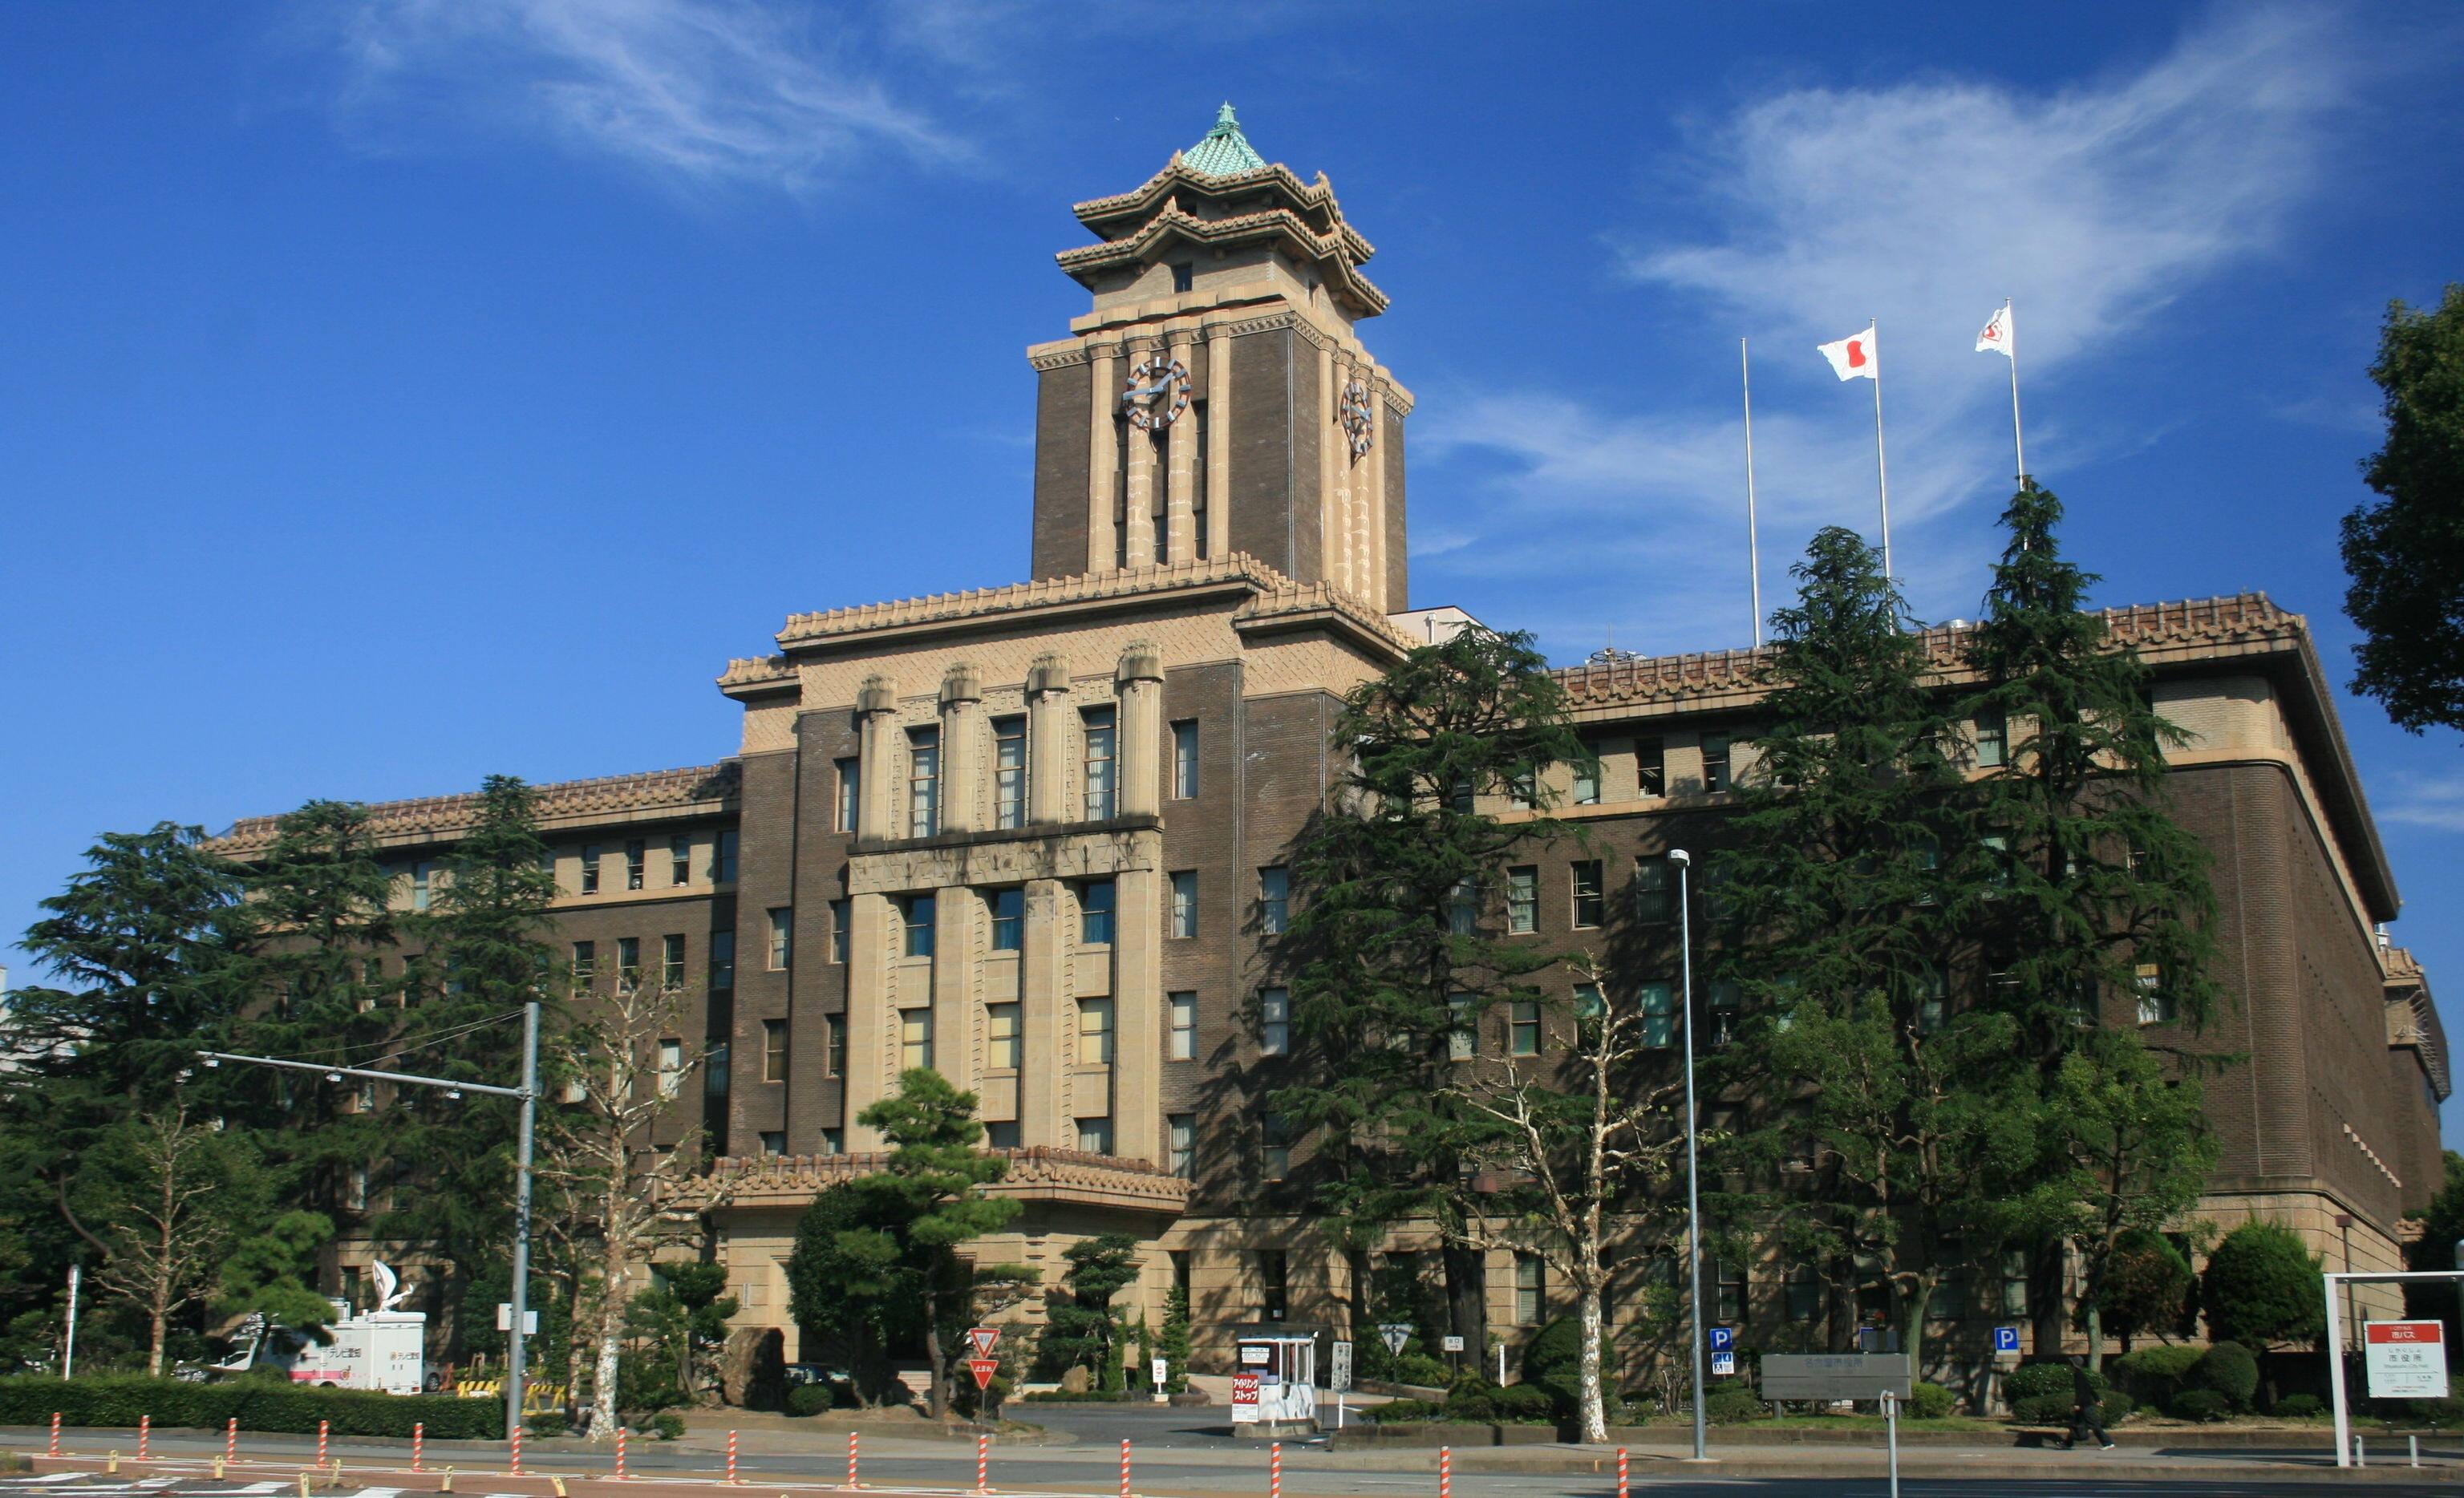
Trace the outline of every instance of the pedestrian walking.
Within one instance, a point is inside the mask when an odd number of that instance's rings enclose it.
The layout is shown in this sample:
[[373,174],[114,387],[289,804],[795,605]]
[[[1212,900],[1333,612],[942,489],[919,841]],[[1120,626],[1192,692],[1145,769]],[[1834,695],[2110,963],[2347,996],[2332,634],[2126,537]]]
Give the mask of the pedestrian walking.
[[2071,1362],[2074,1385],[2075,1406],[2072,1422],[2064,1449],[2074,1449],[2084,1433],[2092,1433],[2102,1449],[2113,1449],[2115,1445],[2104,1427],[2101,1417],[2101,1396],[2089,1377],[2083,1357],[2074,1357]]

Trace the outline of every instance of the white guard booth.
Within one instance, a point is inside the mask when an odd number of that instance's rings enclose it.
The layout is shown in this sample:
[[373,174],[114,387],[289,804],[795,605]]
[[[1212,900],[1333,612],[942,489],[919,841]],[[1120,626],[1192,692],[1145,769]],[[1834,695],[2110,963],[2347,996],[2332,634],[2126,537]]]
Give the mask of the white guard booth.
[[1309,1335],[1242,1335],[1237,1339],[1232,1412],[1236,1435],[1280,1440],[1317,1433],[1316,1338]]

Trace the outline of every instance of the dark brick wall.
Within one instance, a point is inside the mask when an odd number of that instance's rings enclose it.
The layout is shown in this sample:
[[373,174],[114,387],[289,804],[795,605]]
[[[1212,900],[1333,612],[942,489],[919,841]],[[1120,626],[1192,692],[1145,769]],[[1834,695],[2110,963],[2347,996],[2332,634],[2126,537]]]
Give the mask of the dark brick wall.
[[[764,1020],[785,1018],[789,1008],[789,974],[768,969],[768,910],[796,906],[795,865],[800,753],[790,749],[743,759],[737,920],[738,957],[731,1056],[730,1122],[726,1154],[759,1154],[759,1133],[782,1128],[781,1087],[762,1083]],[[799,936],[806,914],[799,909]]]
[[838,782],[835,760],[857,756],[860,741],[851,707],[807,713],[799,719],[801,803],[797,869],[799,940],[796,954],[785,1123],[789,1153],[816,1152],[823,1128],[845,1128],[843,1079],[826,1073],[825,1016],[846,1014],[846,965],[831,961],[830,902],[847,898],[846,874],[853,833],[835,831]]
[[1318,423],[1309,416],[1319,408],[1315,350],[1287,327],[1235,338],[1230,358],[1231,419],[1222,438],[1229,443],[1230,543],[1233,550],[1252,555],[1299,581],[1317,581],[1322,577],[1319,535]]
[[1039,376],[1032,547],[1032,576],[1036,579],[1080,575],[1087,571],[1091,450],[1092,365],[1081,363],[1043,371]]

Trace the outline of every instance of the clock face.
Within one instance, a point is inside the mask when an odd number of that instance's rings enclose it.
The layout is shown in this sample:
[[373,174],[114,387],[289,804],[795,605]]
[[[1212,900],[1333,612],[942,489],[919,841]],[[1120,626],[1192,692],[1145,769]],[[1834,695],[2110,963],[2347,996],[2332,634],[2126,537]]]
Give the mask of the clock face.
[[1369,451],[1375,441],[1375,419],[1368,389],[1361,381],[1355,379],[1347,383],[1341,393],[1338,408],[1338,416],[1347,437],[1352,456],[1357,459]]
[[1159,353],[1150,355],[1132,367],[1122,399],[1131,424],[1144,430],[1160,430],[1177,420],[1189,404],[1189,374],[1183,363]]

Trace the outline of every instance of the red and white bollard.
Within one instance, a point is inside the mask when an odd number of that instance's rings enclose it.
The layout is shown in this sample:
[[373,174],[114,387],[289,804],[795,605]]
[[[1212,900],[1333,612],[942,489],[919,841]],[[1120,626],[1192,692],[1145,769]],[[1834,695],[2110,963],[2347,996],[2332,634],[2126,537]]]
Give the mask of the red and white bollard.
[[728,1434],[726,1463],[726,1482],[733,1487],[738,1483],[737,1469],[737,1432],[732,1429]]
[[626,1481],[627,1450],[627,1430],[620,1424],[616,1430],[615,1477],[618,1481]]
[[237,1426],[236,1417],[231,1417],[227,1420],[225,1461],[227,1466],[236,1463]]
[[848,1435],[847,1488],[860,1487],[859,1473],[859,1433],[851,1430]]
[[1439,1459],[1439,1490],[1440,1498],[1451,1498],[1450,1447],[1441,1444]]
[[52,1458],[56,1458],[60,1455],[59,1446],[59,1436],[62,1421],[62,1413],[55,1411],[52,1418],[50,1427],[50,1438],[47,1455]]
[[989,1436],[979,1434],[977,1447],[977,1478],[975,1491],[979,1493],[988,1492],[988,1457]]
[[1125,1438],[1121,1445],[1121,1460],[1119,1492],[1120,1498],[1132,1498],[1131,1453],[1131,1442]]
[[522,1427],[520,1421],[516,1421],[511,1427],[509,1433],[510,1454],[510,1475],[521,1476],[521,1446]]
[[141,1415],[138,1439],[137,1459],[142,1462],[148,1460],[150,1456],[150,1415]]
[[319,1467],[327,1465],[330,1424],[329,1421],[320,1421],[318,1435],[317,1463]]
[[416,1472],[424,1470],[424,1422],[415,1422],[412,1443],[411,1470]]
[[1629,1470],[1629,1454],[1627,1448],[1619,1447],[1617,1452],[1617,1498],[1630,1498]]
[[1281,1470],[1280,1443],[1270,1443],[1269,1485],[1269,1498],[1281,1498]]

